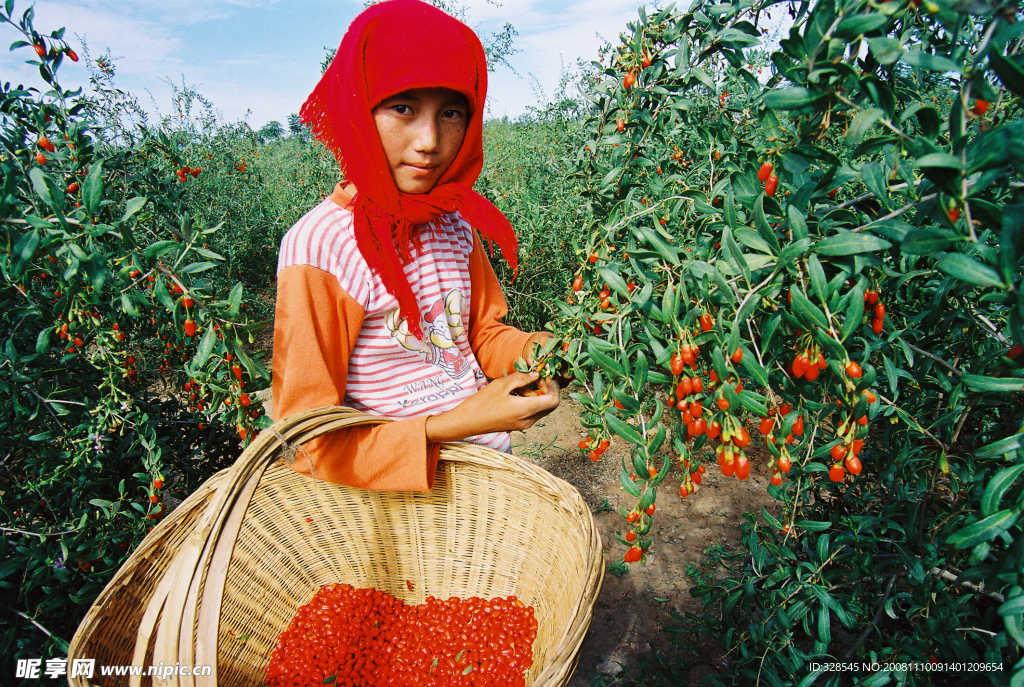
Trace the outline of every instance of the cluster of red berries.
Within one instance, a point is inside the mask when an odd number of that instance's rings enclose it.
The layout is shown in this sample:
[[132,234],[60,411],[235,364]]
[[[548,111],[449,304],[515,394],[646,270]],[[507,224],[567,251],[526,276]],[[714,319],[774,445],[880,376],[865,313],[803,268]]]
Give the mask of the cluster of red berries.
[[773,165],[766,161],[761,166],[758,172],[758,179],[764,186],[764,191],[769,197],[774,195],[778,187],[779,181],[778,176],[773,173]]
[[873,316],[871,326],[876,335],[882,332],[886,308],[883,302],[879,300],[879,292],[876,290],[866,290],[864,294],[864,307],[866,312],[871,312]]
[[578,447],[583,450],[589,450],[589,454],[592,461],[597,461],[604,452],[609,448],[610,444],[609,439],[605,437],[599,438],[593,438],[589,436],[579,442]]
[[821,350],[812,345],[795,355],[791,368],[795,377],[813,381],[819,376],[820,372],[827,368],[827,363]]
[[[653,502],[643,512],[646,516],[642,515],[639,506],[626,515],[626,520],[633,527],[625,535],[625,541],[631,545],[624,555],[624,562],[628,563],[637,562],[641,559],[642,555],[647,552],[651,543],[650,539],[637,540],[638,534],[641,538],[649,532],[651,524],[650,518],[656,510],[656,506]],[[652,479],[657,473],[656,469],[650,468]],[[635,481],[635,476],[631,476]]]
[[751,438],[746,428],[741,425],[734,428],[724,428],[721,437],[721,444],[717,451],[717,457],[723,475],[727,477],[734,476],[738,479],[744,480],[750,475],[750,463],[743,449],[750,444]]
[[703,464],[692,464],[686,459],[682,459],[681,464],[683,479],[680,488],[680,497],[685,498],[691,493],[695,493],[702,480],[702,476],[706,471]]
[[186,182],[187,176],[191,175],[195,179],[201,172],[201,168],[195,168],[183,167],[178,169],[176,173],[178,177],[181,182]]
[[356,589],[347,584],[322,586],[309,604],[299,608],[286,630],[280,635],[266,671],[266,686],[277,687],[323,684],[351,687],[374,685],[387,687],[498,685],[525,686],[524,672],[533,665],[532,645],[538,629],[532,609],[513,597],[486,600],[476,597],[441,601],[429,596],[421,606],[407,606],[390,594],[373,589]]

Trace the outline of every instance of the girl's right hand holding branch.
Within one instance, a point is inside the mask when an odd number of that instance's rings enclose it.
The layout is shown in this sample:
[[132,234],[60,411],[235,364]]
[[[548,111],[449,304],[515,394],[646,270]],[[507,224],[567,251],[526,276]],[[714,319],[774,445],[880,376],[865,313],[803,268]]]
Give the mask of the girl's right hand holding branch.
[[[495,380],[451,410],[426,418],[426,437],[428,443],[460,441],[468,437],[487,433],[527,429],[559,405],[559,385],[551,379],[541,378],[537,372],[517,372],[500,379]],[[521,396],[515,393],[518,389],[536,382],[543,393],[535,396]]]

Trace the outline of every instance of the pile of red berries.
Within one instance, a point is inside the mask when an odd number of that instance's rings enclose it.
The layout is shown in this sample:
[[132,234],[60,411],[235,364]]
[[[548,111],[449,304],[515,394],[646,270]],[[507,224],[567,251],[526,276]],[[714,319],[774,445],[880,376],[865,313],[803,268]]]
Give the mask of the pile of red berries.
[[322,587],[308,605],[300,607],[286,630],[281,634],[266,671],[266,685],[276,687],[331,683],[340,687],[377,686],[398,687],[428,685],[432,686],[525,685],[524,673],[533,663],[532,645],[538,629],[533,610],[513,596],[488,600],[476,597],[443,601],[428,596],[424,604],[410,607],[390,594],[373,589],[358,589],[346,584],[333,584]]

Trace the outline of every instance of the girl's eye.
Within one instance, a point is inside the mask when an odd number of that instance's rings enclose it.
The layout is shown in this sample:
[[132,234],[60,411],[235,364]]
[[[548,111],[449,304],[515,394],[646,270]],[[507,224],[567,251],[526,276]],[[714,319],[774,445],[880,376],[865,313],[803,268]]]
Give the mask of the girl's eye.
[[401,114],[407,114],[410,110],[409,106],[404,104],[395,104],[392,108],[396,113]]
[[463,113],[459,110],[452,109],[444,112],[443,115],[446,119],[450,119],[455,120],[463,117]]

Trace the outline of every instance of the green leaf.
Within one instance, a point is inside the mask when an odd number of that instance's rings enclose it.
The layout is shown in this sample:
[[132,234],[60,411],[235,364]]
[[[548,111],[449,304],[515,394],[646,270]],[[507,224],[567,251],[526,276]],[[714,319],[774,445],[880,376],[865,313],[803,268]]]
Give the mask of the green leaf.
[[594,338],[589,338],[587,347],[588,353],[594,362],[614,379],[620,378],[624,375],[624,371],[620,363],[602,352],[596,347]]
[[889,207],[888,190],[884,171],[879,163],[875,162],[865,164],[861,168],[861,178],[869,190],[874,194],[876,199],[888,208]]
[[638,432],[631,426],[617,417],[611,410],[605,411],[605,419],[609,428],[613,433],[631,443],[638,446],[643,446],[645,442]]
[[769,380],[767,372],[754,355],[746,354],[740,362],[750,375],[757,381],[759,385],[765,388],[769,388]]
[[768,91],[764,97],[764,102],[766,106],[774,110],[791,110],[800,108],[811,104],[822,97],[822,93],[801,87],[788,88]]
[[943,272],[961,281],[985,287],[992,287],[1005,288],[1002,280],[996,270],[967,255],[956,253],[945,253],[940,255],[936,267]]
[[42,356],[50,346],[51,336],[53,332],[53,328],[47,327],[38,332],[36,344],[36,352]]
[[147,262],[151,262],[158,256],[166,252],[171,249],[179,246],[179,242],[172,240],[162,240],[147,246],[143,253],[144,258]]
[[120,298],[123,311],[131,317],[137,318],[141,315],[136,308],[129,295],[125,293],[121,293]]
[[1019,516],[1016,510],[1003,510],[959,530],[946,539],[946,543],[958,549],[972,548],[979,543],[989,541],[1014,525]]
[[890,22],[890,18],[882,14],[853,14],[843,18],[833,33],[834,38],[846,39],[855,38],[865,33],[875,32],[885,26]]
[[764,520],[771,526],[776,529],[781,531],[784,527],[782,523],[778,520],[764,507],[762,507],[761,515]]
[[989,458],[997,456],[1011,454],[1024,446],[1024,434],[1019,433],[1014,435],[989,444],[974,452],[975,457],[980,458]]
[[10,276],[15,279],[20,277],[26,267],[34,255],[37,248],[40,242],[40,236],[38,231],[34,229],[31,231],[27,232],[21,236],[15,245],[11,255],[13,262],[10,268]]
[[905,63],[913,67],[929,71],[950,72],[960,73],[960,66],[954,61],[940,55],[928,53],[914,49],[908,49],[902,53],[901,58]]
[[212,326],[207,326],[202,339],[192,360],[192,366],[193,370],[198,371],[205,365],[213,351],[217,340],[216,332]]
[[203,261],[205,262],[190,263],[177,271],[181,274],[194,274],[203,272],[218,266],[217,263],[209,261]]
[[127,221],[130,217],[136,213],[146,204],[146,197],[135,197],[127,201],[125,212],[120,221],[123,222]]
[[653,229],[642,225],[637,228],[645,241],[651,245],[660,256],[674,266],[678,266],[680,262],[677,250],[665,242]]
[[40,167],[34,166],[29,171],[29,177],[31,181],[35,192],[48,206],[58,213],[64,210],[64,195],[56,185],[53,180],[48,174],[44,173]]
[[1024,464],[1003,469],[991,478],[988,483],[981,501],[981,513],[985,516],[991,515],[996,509],[1005,493],[1020,474],[1024,472]]
[[154,293],[161,304],[169,311],[174,311],[174,302],[171,298],[167,289],[165,281],[163,278],[157,277],[154,289]]
[[880,64],[887,65],[895,63],[900,57],[903,51],[902,46],[899,40],[886,36],[872,37],[867,39],[870,50]]
[[872,253],[877,251],[886,250],[892,246],[891,242],[870,234],[846,232],[825,239],[816,244],[814,251],[821,255],[837,256],[855,255],[865,253]]
[[793,523],[797,527],[811,532],[824,531],[830,529],[832,525],[831,522],[823,521],[800,520]]
[[195,246],[194,245],[193,250],[203,257],[213,260],[221,261],[225,260],[225,257],[211,250]]
[[792,296],[792,303],[793,309],[798,318],[806,325],[808,329],[815,325],[824,329],[828,329],[828,322],[823,312],[809,300],[806,297],[798,287],[791,290]]
[[961,159],[947,153],[941,152],[933,152],[925,155],[917,159],[915,163],[917,167],[926,168],[945,168],[958,170],[962,169]]
[[243,293],[243,285],[237,282],[231,290],[228,297],[228,309],[225,314],[228,319],[237,319],[240,315],[240,309]]
[[999,77],[1003,84],[1011,91],[1018,96],[1024,97],[1024,71],[1013,61],[1005,57],[995,49],[989,51],[988,56],[990,65]]
[[626,470],[622,470],[620,473],[620,483],[627,492],[634,497],[639,498],[641,493],[639,488],[637,486],[630,478]]
[[1024,614],[1024,594],[1019,594],[1013,598],[1008,599],[999,607],[998,614],[1003,617],[1013,615],[1019,615]]
[[820,302],[824,304],[828,302],[829,298],[829,291],[825,274],[820,261],[816,255],[812,254],[808,260],[808,268],[812,287]]
[[911,230],[905,237],[900,248],[904,254],[923,256],[929,256],[947,249],[961,237],[948,229],[932,228]]
[[1006,377],[1000,378],[969,374],[964,373],[960,378],[963,383],[969,388],[976,391],[987,392],[1008,393],[1024,391],[1024,379],[1015,377],[1007,378]]
[[99,161],[91,165],[90,170],[83,183],[83,190],[82,201],[89,216],[95,216],[99,208],[103,193],[103,162]]
[[870,130],[873,125],[883,116],[884,112],[878,108],[868,108],[861,111],[855,116],[848,129],[846,136],[847,143],[853,145],[860,141]]

